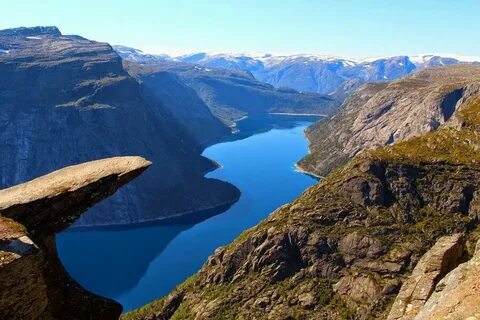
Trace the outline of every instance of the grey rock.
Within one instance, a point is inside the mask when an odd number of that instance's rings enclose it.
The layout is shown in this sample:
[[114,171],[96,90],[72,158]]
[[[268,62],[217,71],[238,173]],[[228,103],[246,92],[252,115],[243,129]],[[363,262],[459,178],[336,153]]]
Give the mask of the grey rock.
[[409,277],[402,286],[389,313],[388,320],[407,320],[414,319],[431,295],[440,279],[459,264],[463,251],[462,234],[456,234],[454,235],[440,238],[432,248],[422,257]]

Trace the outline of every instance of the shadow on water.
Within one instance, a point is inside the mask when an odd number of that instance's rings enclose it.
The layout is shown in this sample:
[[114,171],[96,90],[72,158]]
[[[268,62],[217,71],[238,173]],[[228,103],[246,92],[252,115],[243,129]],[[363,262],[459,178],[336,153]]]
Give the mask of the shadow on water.
[[198,270],[215,248],[231,241],[244,230],[255,225],[279,206],[294,199],[306,188],[316,182],[311,177],[295,172],[293,166],[307,151],[307,143],[303,136],[303,129],[318,118],[309,117],[267,116],[240,121],[238,125],[240,131],[229,139],[206,149],[204,155],[221,163],[224,167],[210,173],[206,176],[230,182],[241,190],[241,198],[235,205],[195,213],[185,216],[142,225],[81,230],[67,230],[57,235],[57,246],[60,257],[69,274],[88,290],[119,301],[127,311],[140,306],[167,293],[193,273]]
[[[217,208],[152,222],[136,224],[132,226],[120,226],[79,228],[68,230],[57,235],[57,249],[61,254],[61,258],[64,265],[74,279],[81,279],[81,285],[102,296],[109,297],[117,297],[128,291],[135,286],[147,269],[152,259],[159,255],[178,234],[207,219],[229,209],[232,205],[226,205]],[[125,269],[121,267],[128,264],[128,276],[125,276]],[[81,260],[82,268],[78,268],[77,263]],[[95,254],[90,254],[93,247]],[[101,278],[102,286],[98,285]],[[81,258],[77,255],[81,253]]]
[[223,140],[223,142],[245,139],[253,135],[267,132],[273,129],[291,129],[299,126],[299,123],[304,122],[312,123],[324,117],[322,116],[307,116],[303,115],[297,116],[271,115],[261,115],[250,118],[247,118],[238,122],[236,127],[238,132]]

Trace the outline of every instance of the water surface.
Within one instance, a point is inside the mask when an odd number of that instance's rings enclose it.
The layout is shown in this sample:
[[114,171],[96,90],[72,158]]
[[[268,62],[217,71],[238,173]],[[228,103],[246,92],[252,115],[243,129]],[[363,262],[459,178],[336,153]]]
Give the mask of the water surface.
[[201,213],[203,221],[187,219],[165,223],[106,230],[79,231],[67,230],[57,235],[57,244],[60,257],[67,270],[83,287],[97,294],[111,298],[121,303],[126,311],[143,305],[170,292],[173,288],[198,270],[213,251],[218,247],[232,241],[244,230],[253,226],[266,217],[273,210],[297,197],[309,186],[317,181],[311,177],[295,171],[294,164],[307,153],[307,142],[303,134],[304,129],[315,119],[296,118],[281,116],[247,119],[240,122],[238,126],[241,133],[225,142],[216,144],[206,149],[203,154],[221,164],[223,167],[212,172],[206,176],[228,181],[238,187],[241,192],[240,200],[222,213],[216,212]]

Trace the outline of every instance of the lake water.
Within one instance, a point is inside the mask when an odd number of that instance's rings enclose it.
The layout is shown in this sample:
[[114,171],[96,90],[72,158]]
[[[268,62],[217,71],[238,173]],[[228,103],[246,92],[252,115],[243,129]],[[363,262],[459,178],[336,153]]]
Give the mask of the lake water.
[[68,272],[84,287],[90,291],[115,300],[121,303],[126,311],[139,307],[170,292],[173,288],[198,270],[213,251],[218,247],[232,241],[244,230],[257,224],[275,209],[299,196],[306,188],[317,181],[311,177],[295,171],[294,164],[307,153],[307,144],[303,131],[316,118],[295,118],[283,116],[273,116],[265,118],[249,119],[241,121],[238,126],[241,133],[228,141],[216,144],[206,149],[203,154],[221,164],[223,167],[206,175],[230,182],[239,188],[242,194],[239,201],[222,213],[210,212],[208,219],[203,212],[204,221],[181,221],[106,230],[78,231],[67,230],[57,235],[57,244],[59,255]]

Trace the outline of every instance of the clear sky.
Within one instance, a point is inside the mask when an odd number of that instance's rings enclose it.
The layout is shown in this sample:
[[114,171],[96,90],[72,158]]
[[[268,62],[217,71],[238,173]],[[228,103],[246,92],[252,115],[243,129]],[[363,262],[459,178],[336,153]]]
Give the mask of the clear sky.
[[215,52],[267,52],[277,54],[300,53],[319,53],[354,57],[430,53],[451,53],[480,56],[480,0],[270,0],[156,0],[83,0],[78,1],[56,0],[0,0],[0,29],[22,26],[57,25],[64,34],[78,34],[91,39],[135,47],[150,52],[175,54],[200,51]]

